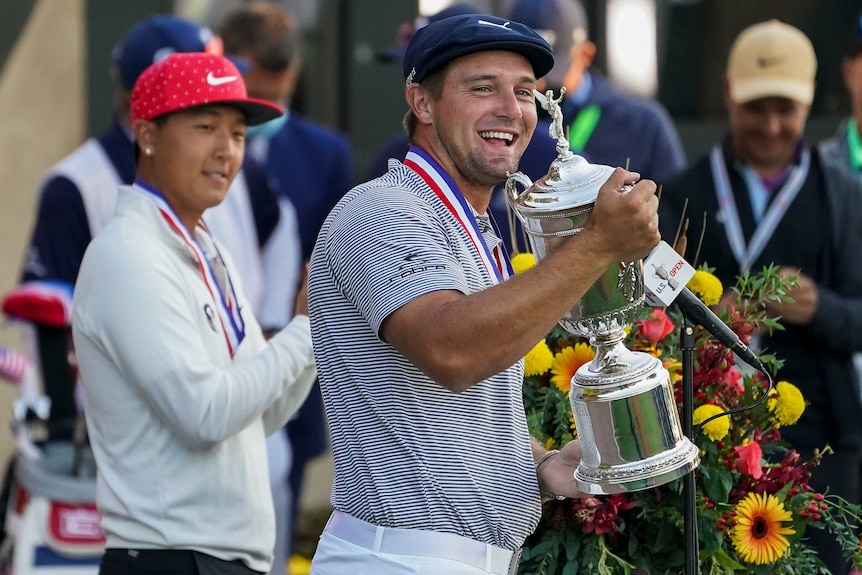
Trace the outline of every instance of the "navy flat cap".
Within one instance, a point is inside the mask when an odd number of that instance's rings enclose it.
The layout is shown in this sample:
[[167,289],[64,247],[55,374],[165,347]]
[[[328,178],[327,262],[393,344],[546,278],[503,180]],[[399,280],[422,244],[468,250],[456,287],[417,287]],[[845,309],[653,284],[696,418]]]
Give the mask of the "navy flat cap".
[[406,84],[421,82],[427,75],[459,57],[478,52],[492,50],[510,51],[522,55],[531,63],[536,78],[542,77],[553,68],[554,61],[552,47],[534,30],[520,23],[488,15],[469,14],[450,17],[435,22],[416,31],[406,50],[403,65]]

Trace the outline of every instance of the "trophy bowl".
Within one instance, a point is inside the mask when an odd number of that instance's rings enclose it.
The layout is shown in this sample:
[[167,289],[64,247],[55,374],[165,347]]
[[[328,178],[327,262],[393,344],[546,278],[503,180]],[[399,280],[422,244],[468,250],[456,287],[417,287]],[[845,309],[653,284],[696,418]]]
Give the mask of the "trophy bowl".
[[[591,165],[582,157],[569,152],[564,156],[560,156],[552,163],[550,173],[533,184],[527,176],[519,172],[510,175],[506,183],[507,198],[526,231],[532,252],[539,262],[570,237],[579,233],[587,222],[600,187],[614,171],[609,166]],[[597,335],[612,333],[635,322],[644,300],[641,262],[621,262],[610,267],[579,301],[559,322],[568,332],[587,338]],[[526,189],[520,194],[517,188],[519,184]]]

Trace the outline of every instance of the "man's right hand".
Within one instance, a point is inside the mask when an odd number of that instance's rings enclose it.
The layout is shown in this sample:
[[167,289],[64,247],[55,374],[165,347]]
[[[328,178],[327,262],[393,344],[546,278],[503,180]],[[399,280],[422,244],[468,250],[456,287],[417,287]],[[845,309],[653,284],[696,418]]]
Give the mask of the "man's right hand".
[[[661,239],[658,227],[658,199],[655,194],[656,184],[650,180],[638,180],[640,175],[617,167],[605,184],[601,186],[594,206],[589,219],[581,235],[588,236],[590,249],[595,251],[597,257],[604,257],[609,264],[616,262],[634,261],[645,257],[658,244]],[[629,192],[622,192],[625,185],[634,185]]]

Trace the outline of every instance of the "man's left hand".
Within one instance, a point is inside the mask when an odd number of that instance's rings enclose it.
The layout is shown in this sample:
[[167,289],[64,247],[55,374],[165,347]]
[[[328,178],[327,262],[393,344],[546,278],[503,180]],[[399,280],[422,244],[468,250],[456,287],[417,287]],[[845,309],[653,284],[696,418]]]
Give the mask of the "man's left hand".
[[538,479],[541,491],[573,498],[578,498],[590,495],[579,490],[574,479],[574,473],[582,458],[582,452],[578,440],[573,440],[563,446],[558,454],[552,456],[540,466],[537,472]]

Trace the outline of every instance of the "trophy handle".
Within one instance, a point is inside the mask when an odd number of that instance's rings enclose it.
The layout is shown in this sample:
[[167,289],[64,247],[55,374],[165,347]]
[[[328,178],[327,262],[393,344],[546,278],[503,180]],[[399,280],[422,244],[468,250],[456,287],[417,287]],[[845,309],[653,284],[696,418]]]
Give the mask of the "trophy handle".
[[[514,209],[516,203],[520,196],[520,192],[517,186],[519,183],[526,190],[533,186],[532,180],[522,172],[519,171],[508,175],[505,186],[505,192],[506,198],[511,207]],[[517,210],[514,210],[518,215],[520,219],[522,214],[519,214]]]

